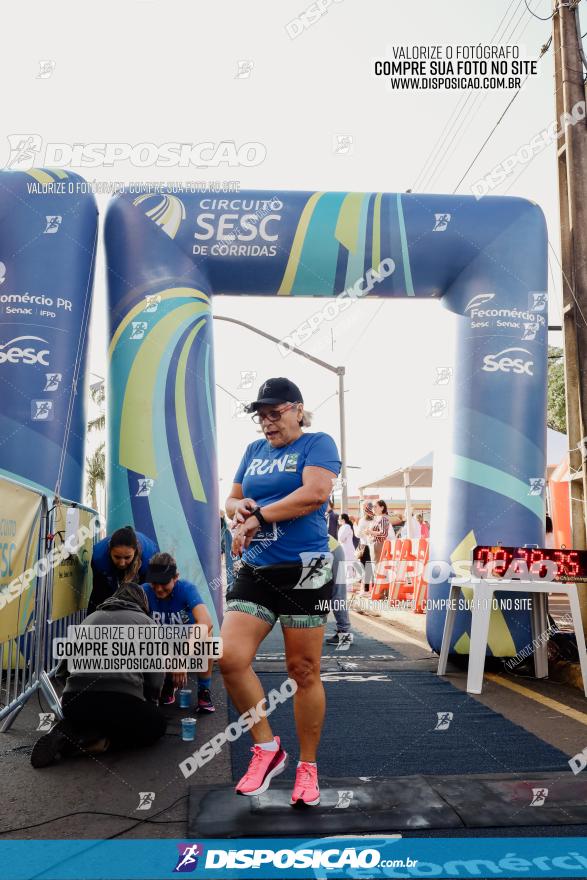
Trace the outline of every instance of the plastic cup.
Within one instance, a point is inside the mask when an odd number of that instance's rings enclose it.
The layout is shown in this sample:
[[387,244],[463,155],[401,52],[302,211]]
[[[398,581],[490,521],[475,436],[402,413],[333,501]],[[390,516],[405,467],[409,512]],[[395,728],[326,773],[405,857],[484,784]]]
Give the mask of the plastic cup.
[[187,708],[191,707],[192,703],[192,689],[180,689],[179,692],[179,708]]
[[196,734],[196,729],[197,719],[195,718],[190,717],[182,719],[182,740],[187,742],[194,741]]

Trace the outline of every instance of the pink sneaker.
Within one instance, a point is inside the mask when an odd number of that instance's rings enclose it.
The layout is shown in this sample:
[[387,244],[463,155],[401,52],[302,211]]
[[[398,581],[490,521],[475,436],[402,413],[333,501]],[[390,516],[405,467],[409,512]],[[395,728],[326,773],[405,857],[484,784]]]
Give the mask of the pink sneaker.
[[273,777],[282,773],[286,766],[287,760],[287,754],[280,744],[280,738],[276,735],[275,740],[278,745],[278,751],[268,751],[255,744],[251,749],[253,755],[246,773],[236,785],[235,790],[240,795],[252,796],[260,794],[267,790]]
[[309,806],[314,806],[319,804],[320,798],[317,769],[315,765],[305,762],[301,762],[297,768],[295,783],[290,803],[293,805],[303,804]]

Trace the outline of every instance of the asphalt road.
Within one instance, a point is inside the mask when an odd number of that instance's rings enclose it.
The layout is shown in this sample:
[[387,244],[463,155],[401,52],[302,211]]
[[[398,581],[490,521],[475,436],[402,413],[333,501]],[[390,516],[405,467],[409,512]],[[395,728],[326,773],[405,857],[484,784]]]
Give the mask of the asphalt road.
[[[188,784],[195,783],[224,785],[232,782],[229,751],[226,747],[209,763],[187,781],[180,772],[179,763],[206,739],[224,728],[228,722],[227,703],[220,675],[216,672],[212,683],[217,712],[200,719],[197,744],[183,743],[180,736],[180,718],[188,712],[171,705],[166,711],[169,719],[168,733],[155,747],[136,751],[75,758],[41,770],[34,770],[29,762],[32,746],[38,736],[39,711],[47,711],[36,696],[29,701],[8,732],[0,734],[0,755],[2,770],[2,796],[0,800],[0,833],[2,838],[81,839],[105,838],[116,835],[126,838],[177,838],[185,835]],[[486,677],[483,694],[474,698],[572,757],[587,746],[587,703],[581,691],[557,682],[491,674]],[[422,631],[422,619],[408,618],[394,625],[353,613],[353,625],[371,636],[396,648],[406,658],[401,667],[436,670],[436,660],[431,654]],[[466,673],[462,670],[450,667],[446,677],[456,687],[465,690]],[[151,810],[138,810],[141,792],[154,792]],[[360,736],[360,718],[356,719],[358,736]]]

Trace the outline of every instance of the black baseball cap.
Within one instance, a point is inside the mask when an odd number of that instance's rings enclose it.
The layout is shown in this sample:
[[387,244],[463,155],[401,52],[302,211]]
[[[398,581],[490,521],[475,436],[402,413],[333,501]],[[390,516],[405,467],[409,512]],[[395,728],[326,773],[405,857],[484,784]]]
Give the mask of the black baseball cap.
[[167,584],[177,573],[177,566],[174,564],[159,564],[149,563],[147,570],[145,579],[147,583]]
[[283,377],[267,379],[260,387],[258,393],[258,399],[247,405],[244,409],[248,413],[256,411],[259,407],[264,405],[279,404],[285,402],[303,402],[303,398],[299,387],[288,379]]

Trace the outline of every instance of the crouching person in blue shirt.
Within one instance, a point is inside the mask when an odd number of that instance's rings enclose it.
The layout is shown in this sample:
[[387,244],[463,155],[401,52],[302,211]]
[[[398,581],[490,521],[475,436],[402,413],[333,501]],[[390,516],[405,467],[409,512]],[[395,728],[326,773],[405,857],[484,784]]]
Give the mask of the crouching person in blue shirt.
[[[154,554],[150,559],[143,587],[149,604],[149,612],[155,622],[163,624],[189,625],[198,624],[207,626],[210,633],[213,625],[211,617],[195,585],[179,577],[176,561],[169,553],[162,552]],[[210,689],[213,661],[210,660],[207,671],[198,674],[198,698],[197,707],[200,712],[214,712],[215,708],[212,701]],[[178,687],[184,687],[187,682],[187,672],[177,672],[166,675],[161,695],[161,704],[172,704],[175,700],[175,692]]]

